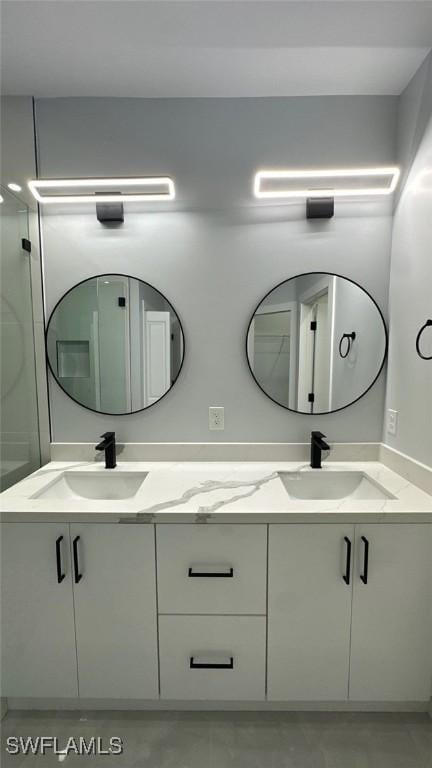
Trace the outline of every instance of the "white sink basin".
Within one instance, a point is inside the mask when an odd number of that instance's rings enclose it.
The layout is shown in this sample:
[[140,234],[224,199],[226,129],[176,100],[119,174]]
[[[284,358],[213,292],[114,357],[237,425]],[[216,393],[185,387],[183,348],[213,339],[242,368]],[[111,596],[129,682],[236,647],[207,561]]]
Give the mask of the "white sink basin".
[[364,473],[357,471],[335,471],[315,470],[317,471],[289,472],[280,472],[279,476],[290,498],[308,500],[330,500],[346,499],[369,500],[392,499],[396,498]]
[[57,499],[120,500],[134,497],[142,485],[148,473],[142,472],[119,472],[111,470],[96,472],[80,472],[74,471],[62,473],[46,486],[33,495],[32,498]]

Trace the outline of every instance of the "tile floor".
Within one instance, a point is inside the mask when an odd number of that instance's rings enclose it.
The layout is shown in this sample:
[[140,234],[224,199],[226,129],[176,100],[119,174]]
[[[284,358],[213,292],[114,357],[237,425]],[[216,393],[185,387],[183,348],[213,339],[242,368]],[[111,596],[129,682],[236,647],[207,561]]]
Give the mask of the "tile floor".
[[[426,714],[244,713],[209,712],[197,713],[20,713],[7,713],[2,723],[2,749],[0,761],[1,768],[49,768],[62,765],[66,768],[185,768],[432,768],[432,721]],[[11,756],[6,751],[7,736],[38,736],[57,736],[62,749],[69,737],[103,736],[104,746],[111,735],[123,739],[124,751],[121,756],[78,756],[70,753],[67,757],[50,754],[43,755]]]

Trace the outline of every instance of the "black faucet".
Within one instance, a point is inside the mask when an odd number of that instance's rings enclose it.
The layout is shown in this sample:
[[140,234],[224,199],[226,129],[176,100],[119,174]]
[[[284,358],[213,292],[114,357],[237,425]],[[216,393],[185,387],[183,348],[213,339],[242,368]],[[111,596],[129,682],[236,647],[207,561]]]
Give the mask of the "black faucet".
[[310,467],[317,469],[321,469],[321,455],[323,450],[330,450],[330,446],[324,441],[325,435],[319,431],[312,431],[311,436],[311,456]]
[[116,467],[116,449],[115,432],[107,432],[100,436],[104,439],[96,446],[96,451],[105,451],[105,465],[106,469],[111,469]]

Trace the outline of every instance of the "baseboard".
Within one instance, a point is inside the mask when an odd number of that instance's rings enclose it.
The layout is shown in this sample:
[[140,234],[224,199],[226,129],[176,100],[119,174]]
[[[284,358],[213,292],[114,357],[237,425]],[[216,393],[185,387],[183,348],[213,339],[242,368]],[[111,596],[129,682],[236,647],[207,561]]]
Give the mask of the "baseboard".
[[392,448],[385,444],[381,444],[379,454],[379,460],[386,466],[432,496],[432,468]]
[[198,712],[207,711],[312,712],[429,712],[429,702],[382,702],[312,701],[273,702],[265,701],[232,701],[136,700],[102,699],[59,699],[12,698],[8,700],[9,711],[79,711],[83,712],[100,711],[127,712],[169,711]]
[[[309,461],[310,443],[124,443],[117,443],[117,453],[119,461],[217,461],[224,462]],[[331,453],[326,461],[379,461],[380,443],[347,443],[331,443]],[[63,443],[53,442],[51,446],[51,461],[103,461],[103,456],[95,453],[95,443]]]
[[4,697],[0,697],[0,720],[2,720],[5,716],[8,711],[8,700]]

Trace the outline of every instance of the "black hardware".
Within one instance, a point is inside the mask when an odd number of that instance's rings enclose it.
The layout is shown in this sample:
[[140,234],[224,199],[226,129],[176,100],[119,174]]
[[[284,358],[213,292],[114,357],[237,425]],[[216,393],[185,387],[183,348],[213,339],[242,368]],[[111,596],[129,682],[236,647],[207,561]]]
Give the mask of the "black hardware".
[[306,219],[328,219],[334,217],[334,198],[330,197],[312,197],[306,199]]
[[104,439],[94,448],[98,451],[105,451],[105,469],[112,469],[116,467],[116,447],[115,432],[107,432],[100,436]]
[[29,253],[31,253],[32,248],[31,246],[31,242],[30,240],[26,238],[22,238],[21,241],[22,249],[28,252]]
[[369,558],[369,542],[365,536],[362,536],[361,539],[364,545],[364,553],[363,572],[360,576],[361,581],[367,586],[368,580]]
[[118,297],[118,306],[121,307],[126,307],[126,298],[124,297]]
[[[357,336],[355,332],[350,333],[344,333],[341,337],[339,344],[339,353],[341,358],[345,359],[349,354],[351,350],[353,342]],[[347,344],[345,353],[343,353],[343,343],[345,338],[347,340]]]
[[316,331],[317,329],[317,321],[315,320],[310,322],[310,330],[312,331]]
[[57,538],[56,543],[56,560],[57,576],[57,580],[59,584],[65,579],[66,574],[62,571],[61,552],[61,543],[64,537],[62,535]]
[[208,571],[210,572],[200,571],[194,571],[192,567],[189,567],[188,572],[188,576],[191,577],[202,578],[200,577],[208,578],[206,577],[215,578],[232,578],[234,575],[234,570],[232,567],[228,568],[225,572],[223,571],[214,572]]
[[324,441],[325,435],[319,431],[313,431],[311,434],[311,456],[310,467],[317,469],[321,469],[321,465],[322,453],[323,450],[330,450],[330,446]]
[[82,574],[80,572],[79,567],[78,544],[80,540],[80,536],[76,536],[73,542],[73,553],[74,571],[74,575],[75,583],[79,583],[82,578]]
[[[96,213],[98,221],[102,223],[107,223],[111,222],[116,223],[122,223],[124,220],[124,210],[122,202],[109,202],[105,203],[96,203]],[[117,192],[110,191],[110,194],[120,194]],[[106,194],[105,192],[103,193],[96,193],[95,197],[99,194]]]
[[432,355],[428,356],[422,353],[420,347],[420,342],[422,335],[426,328],[432,327],[432,319],[428,319],[420,329],[417,335],[416,340],[416,349],[417,353],[421,359],[426,360],[432,360]]
[[233,658],[234,657],[230,657],[230,663],[197,663],[194,661],[194,657],[190,657],[190,668],[193,669],[234,669]]
[[346,566],[345,573],[343,577],[344,582],[348,585],[350,584],[351,564],[352,546],[351,541],[346,535],[343,540],[346,544]]
[[315,399],[315,397],[314,393],[309,393],[308,396],[308,402],[313,403],[314,403]]

